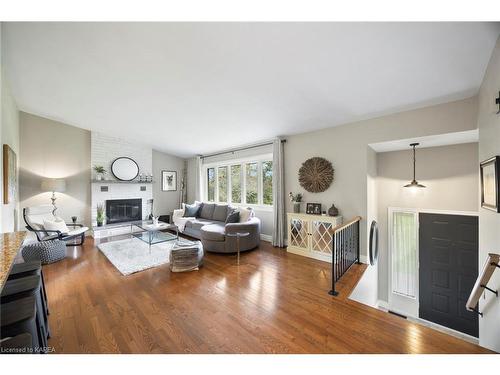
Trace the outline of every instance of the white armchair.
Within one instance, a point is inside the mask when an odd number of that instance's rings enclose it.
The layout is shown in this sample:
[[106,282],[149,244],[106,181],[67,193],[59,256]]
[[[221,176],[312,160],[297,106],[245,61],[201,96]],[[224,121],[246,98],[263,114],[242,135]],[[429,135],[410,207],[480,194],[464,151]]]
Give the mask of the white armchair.
[[[39,205],[41,206],[27,207],[23,209],[23,217],[28,231],[34,232],[39,242],[40,241],[45,241],[58,239],[65,241],[71,240],[76,238],[80,238],[80,242],[75,244],[68,244],[68,246],[73,245],[79,246],[83,244],[85,239],[85,233],[89,228],[82,225],[83,224],[66,223],[62,226],[68,230],[54,230],[45,228],[44,223],[47,221],[55,222],[58,218],[53,215],[53,205]],[[70,230],[68,227],[74,228]]]

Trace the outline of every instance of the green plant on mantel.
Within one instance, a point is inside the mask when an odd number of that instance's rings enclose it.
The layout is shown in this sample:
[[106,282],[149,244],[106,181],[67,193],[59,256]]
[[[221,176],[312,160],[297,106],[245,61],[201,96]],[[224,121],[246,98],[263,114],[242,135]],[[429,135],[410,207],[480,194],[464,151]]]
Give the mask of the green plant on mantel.
[[99,174],[106,174],[107,172],[104,167],[99,165],[95,165],[93,168],[96,173]]
[[104,222],[104,205],[102,204],[97,204],[97,208],[96,206],[97,212],[96,218],[97,224],[98,226],[102,226],[102,225]]
[[93,169],[96,173],[96,179],[98,180],[102,180],[104,176],[107,172],[103,166],[99,165],[94,165]]

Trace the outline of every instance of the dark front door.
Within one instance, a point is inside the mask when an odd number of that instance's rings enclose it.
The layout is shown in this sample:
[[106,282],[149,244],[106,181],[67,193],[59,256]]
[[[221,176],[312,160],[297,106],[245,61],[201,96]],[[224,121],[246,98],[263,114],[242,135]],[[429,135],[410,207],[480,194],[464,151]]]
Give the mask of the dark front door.
[[420,318],[430,321],[473,336],[478,337],[478,319],[476,314],[466,310],[465,305],[478,274],[478,218],[473,216],[434,214],[420,213],[419,218],[419,314]]

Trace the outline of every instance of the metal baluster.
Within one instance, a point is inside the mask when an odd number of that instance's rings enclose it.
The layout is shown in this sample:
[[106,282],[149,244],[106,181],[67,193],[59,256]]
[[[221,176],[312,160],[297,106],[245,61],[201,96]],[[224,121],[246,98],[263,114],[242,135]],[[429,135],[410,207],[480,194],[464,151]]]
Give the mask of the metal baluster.
[[335,289],[335,284],[337,257],[337,232],[333,232],[333,239],[332,260],[332,272],[331,277],[332,287],[330,291],[329,290],[329,294],[334,296],[338,295],[338,291],[337,293]]
[[344,228],[341,232],[342,240],[341,252],[342,256],[341,270],[341,274],[343,274],[344,270],[345,254],[345,231]]
[[361,263],[360,260],[360,251],[359,234],[359,221],[357,221],[356,224],[356,249],[357,259],[357,263]]

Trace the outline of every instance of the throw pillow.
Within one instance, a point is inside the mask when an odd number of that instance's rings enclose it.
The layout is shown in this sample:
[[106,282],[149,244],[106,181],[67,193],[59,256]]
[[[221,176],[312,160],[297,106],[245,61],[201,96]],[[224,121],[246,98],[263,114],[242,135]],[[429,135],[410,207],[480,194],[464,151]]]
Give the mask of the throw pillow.
[[185,204],[184,209],[184,217],[196,217],[200,208],[200,206],[196,204],[191,205]]
[[240,223],[247,222],[252,216],[253,218],[253,209],[251,208],[239,208],[238,213],[239,211],[240,221],[239,221]]
[[53,221],[49,220],[44,220],[44,222],[43,226],[45,230],[58,231],[59,231],[64,234],[68,233],[69,229],[68,228],[63,220],[61,220],[57,219]]
[[239,211],[238,211],[232,210],[227,217],[225,222],[226,224],[231,223],[239,223],[240,219],[240,215]]

